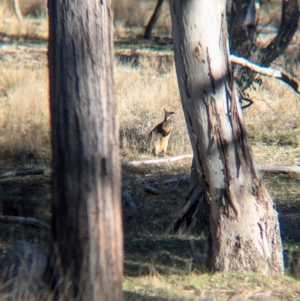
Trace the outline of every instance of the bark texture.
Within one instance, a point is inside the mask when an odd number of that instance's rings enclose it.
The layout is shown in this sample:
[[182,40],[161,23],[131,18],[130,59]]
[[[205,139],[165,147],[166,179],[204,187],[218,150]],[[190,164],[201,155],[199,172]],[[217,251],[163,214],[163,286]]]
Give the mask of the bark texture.
[[265,273],[279,274],[283,272],[282,251],[277,214],[274,209],[274,205],[263,183],[254,160],[249,140],[244,125],[237,88],[232,76],[229,60],[225,1],[215,0],[186,0],[180,1],[170,0],[176,69],[181,98],[194,155],[194,163],[198,180],[202,187],[205,201],[209,209],[209,239],[210,245],[208,263],[211,271],[242,270],[253,270]]
[[61,290],[67,290],[66,298],[70,300],[70,293],[81,300],[122,300],[123,243],[121,213],[120,170],[118,154],[119,140],[119,129],[116,104],[113,100],[113,55],[112,12],[111,1],[76,0],[78,1],[52,0],[48,2],[49,12],[49,57],[53,166],[53,247],[44,278],[52,287],[57,286],[57,281],[65,278]]

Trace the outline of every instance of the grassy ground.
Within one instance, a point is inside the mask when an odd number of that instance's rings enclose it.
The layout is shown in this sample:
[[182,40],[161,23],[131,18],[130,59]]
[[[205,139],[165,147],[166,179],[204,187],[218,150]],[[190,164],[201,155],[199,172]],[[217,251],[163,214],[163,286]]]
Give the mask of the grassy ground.
[[[170,55],[172,51],[170,41],[166,38],[146,42],[139,39],[142,31],[140,26],[146,23],[151,13],[154,1],[140,1],[135,15],[130,17],[125,14],[135,2],[129,1],[115,2],[115,34],[117,59],[115,65],[115,92],[118,103],[121,128],[122,188],[132,195],[136,208],[132,208],[124,201],[123,214],[125,237],[125,271],[124,284],[125,300],[300,300],[300,294],[300,248],[300,180],[299,176],[264,174],[264,180],[277,206],[285,252],[286,277],[272,278],[253,273],[241,274],[236,273],[208,275],[204,267],[206,245],[204,239],[195,235],[182,235],[166,236],[164,232],[184,202],[189,187],[184,177],[188,176],[191,162],[187,160],[162,165],[133,167],[126,163],[132,159],[147,159],[147,135],[156,123],[162,120],[164,108],[176,111],[174,118],[175,127],[170,140],[168,155],[192,153],[181,107],[174,68]],[[49,105],[48,100],[48,74],[46,56],[47,22],[42,12],[34,19],[25,17],[27,13],[33,15],[33,1],[27,0],[21,3],[25,16],[24,24],[18,23],[9,5],[0,6],[0,124],[0,171],[23,167],[41,166],[47,170],[45,175],[0,180],[0,210],[3,215],[17,215],[35,217],[47,223],[51,221],[51,193]],[[261,164],[300,165],[300,111],[298,97],[286,86],[272,79],[262,78],[263,85],[251,89],[248,94],[255,101],[254,105],[245,111],[245,117],[257,161]],[[22,239],[46,247],[49,236],[49,231],[1,223],[0,228],[0,252],[4,252],[6,245],[16,239]],[[169,34],[168,11],[166,6],[157,32],[164,36]],[[1,197],[19,198],[38,201],[29,206],[21,202],[1,201]],[[149,183],[158,190],[158,194],[151,194],[145,190],[144,183]],[[181,177],[181,181],[171,185],[164,182],[173,177]],[[136,26],[128,31],[123,26]],[[294,66],[294,72],[299,72],[298,66]],[[126,65],[122,64],[126,60],[132,63]]]

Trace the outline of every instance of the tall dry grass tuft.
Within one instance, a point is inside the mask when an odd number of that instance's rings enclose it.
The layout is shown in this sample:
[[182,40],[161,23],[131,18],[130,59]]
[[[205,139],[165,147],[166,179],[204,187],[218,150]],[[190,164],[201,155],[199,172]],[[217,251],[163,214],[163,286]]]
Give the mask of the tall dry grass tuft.
[[2,155],[24,157],[25,156],[33,157],[50,158],[50,132],[49,115],[48,92],[48,75],[45,69],[39,70],[17,69],[12,65],[0,69],[0,89],[1,93],[0,112],[0,127],[1,151]]
[[269,145],[279,145],[277,146],[287,145],[295,147],[300,146],[300,104],[298,100],[298,95],[290,88],[285,84],[273,78],[263,78],[263,84],[255,90],[251,89],[249,93],[255,103],[250,108],[245,110],[246,123],[248,127],[250,136],[255,143],[263,143]]
[[171,134],[169,145],[168,153],[172,155],[185,153],[191,151],[182,109],[180,101],[176,78],[175,69],[171,68],[170,72],[161,73],[157,67],[155,59],[148,58],[143,60],[140,64],[139,68],[132,68],[128,66],[117,65],[115,76],[115,81],[116,95],[119,107],[119,112],[121,128],[120,138],[121,140],[121,148],[124,155],[128,155],[135,156],[140,153],[146,153],[149,146],[148,137],[149,133],[155,125],[163,120],[164,116],[164,108],[176,112],[172,119],[174,122],[174,128]]

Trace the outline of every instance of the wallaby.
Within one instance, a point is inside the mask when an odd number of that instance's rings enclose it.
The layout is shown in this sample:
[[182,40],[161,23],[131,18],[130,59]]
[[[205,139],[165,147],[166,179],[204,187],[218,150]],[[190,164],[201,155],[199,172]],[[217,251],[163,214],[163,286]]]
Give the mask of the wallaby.
[[156,156],[160,154],[166,154],[168,143],[172,129],[173,124],[171,118],[171,117],[175,112],[168,111],[164,110],[165,114],[164,121],[156,125],[152,130],[149,135],[150,141],[150,147],[149,151],[154,155]]

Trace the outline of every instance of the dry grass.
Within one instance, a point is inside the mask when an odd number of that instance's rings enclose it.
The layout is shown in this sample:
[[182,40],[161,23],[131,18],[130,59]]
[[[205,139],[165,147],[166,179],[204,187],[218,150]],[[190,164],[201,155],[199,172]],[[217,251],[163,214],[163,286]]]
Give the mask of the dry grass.
[[262,164],[295,165],[300,163],[300,105],[297,94],[286,85],[273,78],[263,78],[263,83],[260,87],[256,87],[256,90],[252,88],[249,92],[250,97],[255,101],[254,105],[244,111],[246,123],[250,137],[252,141],[254,151],[258,161]]
[[173,67],[170,72],[164,73],[159,73],[155,60],[145,59],[141,63],[140,68],[132,68],[120,65],[117,66],[115,74],[115,85],[117,98],[119,106],[121,129],[121,146],[124,154],[134,156],[147,152],[148,146],[148,137],[149,133],[155,125],[163,120],[164,116],[164,108],[176,112],[173,118],[174,124],[174,129],[171,135],[170,141],[169,154],[173,155],[191,152],[187,131],[184,119],[177,84],[175,71]]
[[10,42],[12,37],[30,38],[34,38],[46,40],[48,36],[48,22],[46,18],[46,11],[45,2],[42,0],[26,0],[20,1],[21,10],[24,15],[24,19],[22,23],[19,23],[13,9],[13,1],[5,0],[0,1],[0,34],[5,35],[5,42]]
[[[163,119],[163,109],[175,110],[174,129],[170,139],[169,154],[176,155],[191,152],[191,149],[179,96],[174,67],[162,68],[167,71],[161,73],[156,60],[148,58],[141,61],[139,67],[133,67],[116,64],[115,73],[115,82],[116,96],[119,106],[119,112],[121,128],[121,148],[123,156],[136,157],[147,153],[149,132],[155,125]],[[44,63],[36,64],[27,63],[31,56],[27,53],[27,59],[21,59],[15,54],[5,53],[6,59],[0,62],[1,69],[0,85],[1,107],[0,122],[2,126],[0,133],[0,138],[3,146],[1,152],[11,156],[18,156],[22,154],[33,154],[38,157],[50,159],[49,116],[47,69],[45,65],[45,54],[41,54]],[[274,79],[263,79],[263,86],[249,92],[255,101],[254,105],[245,111],[245,117],[255,154],[260,164],[284,164],[288,165],[299,164],[300,152],[300,112],[297,97],[286,85],[280,83]]]
[[[20,8],[22,13],[25,18],[21,24],[17,21],[17,17],[14,11],[13,0],[0,0],[0,34],[5,34],[6,36],[38,38],[45,40],[48,36],[48,29],[47,10],[45,4],[45,0],[20,0]],[[139,30],[134,32],[136,34],[143,35],[144,28],[148,22],[156,5],[156,0],[144,1],[127,0],[123,1],[119,0],[113,0],[115,33],[120,33],[124,31],[124,27],[139,28]],[[170,36],[171,32],[171,22],[168,2],[166,1],[163,6],[162,13],[153,31],[157,35],[165,35]]]
[[[140,27],[140,34],[143,34],[143,29],[146,25],[150,19],[153,12],[156,4],[156,0],[145,1],[123,0],[113,0],[114,14],[114,24],[117,31],[125,27]],[[161,16],[158,20],[156,25],[154,31],[157,35],[171,35],[171,19],[169,9],[169,4],[166,0],[163,5]]]
[[[46,4],[45,0],[19,0],[20,9],[23,16],[34,18],[45,18],[47,14],[46,5]],[[0,0],[0,5],[2,8],[6,13],[6,15],[13,15],[14,13],[14,4],[13,0]]]
[[24,158],[35,156],[42,158],[50,158],[50,136],[49,115],[48,92],[48,75],[46,69],[41,69],[29,70],[26,68],[20,69],[16,69],[14,65],[3,63],[1,61],[0,78],[1,101],[0,104],[0,122],[1,126],[0,130],[1,148],[1,154],[7,156],[15,156]]
[[126,277],[123,285],[125,292],[125,300],[152,300],[151,297],[157,297],[161,300],[213,300],[217,301],[258,300],[268,300],[272,301],[289,300],[299,300],[300,292],[298,283],[288,277],[284,277],[276,279],[264,276],[254,273],[221,273],[213,275],[205,274],[200,276],[192,273],[184,276],[173,275],[163,276],[158,274],[154,271],[152,276],[144,276],[136,278],[130,277]]
[[246,119],[250,135],[253,140],[270,145],[288,145],[296,147],[300,145],[300,104],[298,100],[298,95],[293,91],[287,85],[282,83],[275,79],[263,78],[263,83],[261,87],[257,87],[257,90],[252,89],[249,93],[256,104],[245,110]]

